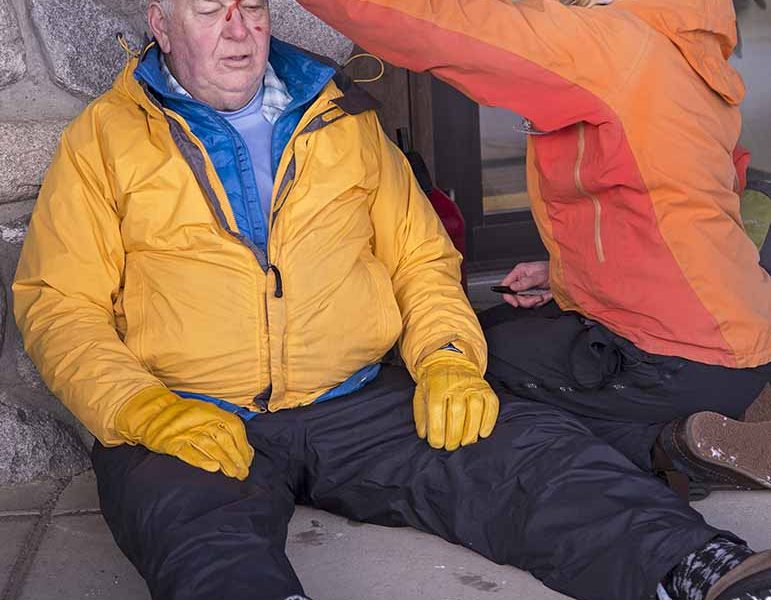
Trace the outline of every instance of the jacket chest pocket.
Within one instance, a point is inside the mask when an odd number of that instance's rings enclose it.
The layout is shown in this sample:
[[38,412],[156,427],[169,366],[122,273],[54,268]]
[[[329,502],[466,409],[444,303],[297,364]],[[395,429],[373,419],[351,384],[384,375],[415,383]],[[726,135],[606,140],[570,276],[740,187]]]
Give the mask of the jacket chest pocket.
[[536,164],[540,177],[539,186],[551,219],[556,224],[555,231],[561,229],[571,237],[580,236],[593,245],[597,261],[601,263],[605,261],[605,253],[602,235],[603,208],[600,193],[591,175],[588,179],[586,173],[593,170],[586,167],[598,164],[598,159],[592,141],[588,141],[587,137],[592,138],[595,130],[588,136],[584,122],[547,135],[537,137],[533,143],[536,154]]
[[576,185],[575,168],[582,158],[579,154],[579,129],[577,125],[547,134],[533,137],[531,147],[534,151],[536,167],[539,174],[539,186],[544,199],[553,205],[566,204],[572,204],[581,199],[582,195]]
[[184,180],[178,189],[170,188],[166,190],[139,190],[130,194],[123,205],[123,211],[121,227],[125,247],[128,251],[152,248],[160,249],[175,248],[188,248],[203,236],[210,236],[218,230],[217,222],[205,198],[195,182],[190,185]]

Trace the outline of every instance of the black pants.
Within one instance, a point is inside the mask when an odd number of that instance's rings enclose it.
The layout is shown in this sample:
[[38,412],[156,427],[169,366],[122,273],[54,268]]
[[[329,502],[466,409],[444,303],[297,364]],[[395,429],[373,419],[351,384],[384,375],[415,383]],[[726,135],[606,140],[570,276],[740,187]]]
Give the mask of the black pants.
[[452,453],[432,449],[415,435],[411,402],[414,386],[406,370],[387,365],[377,380],[353,395],[306,407],[260,416],[247,424],[248,437],[256,452],[248,480],[241,482],[194,468],[170,456],[154,454],[141,447],[122,446],[108,449],[96,443],[93,454],[102,510],[118,544],[146,580],[155,600],[278,600],[303,591],[284,553],[287,528],[295,503],[311,505],[359,521],[389,526],[411,526],[467,547],[495,561],[528,570],[553,589],[581,599],[643,600],[651,597],[657,584],[676,563],[719,533],[653,475],[642,471],[566,410],[500,391],[501,411],[492,437]]
[[644,352],[625,339],[612,333],[602,325],[587,321],[575,313],[562,312],[553,301],[539,309],[515,309],[505,303],[481,314],[480,318],[489,346],[488,377],[515,395],[568,410],[581,417],[581,422],[643,469],[649,469],[652,446],[664,425],[674,419],[701,411],[714,411],[733,418],[739,418],[761,392],[771,375],[771,365],[748,369],[734,369],[695,362],[680,358],[655,355]]

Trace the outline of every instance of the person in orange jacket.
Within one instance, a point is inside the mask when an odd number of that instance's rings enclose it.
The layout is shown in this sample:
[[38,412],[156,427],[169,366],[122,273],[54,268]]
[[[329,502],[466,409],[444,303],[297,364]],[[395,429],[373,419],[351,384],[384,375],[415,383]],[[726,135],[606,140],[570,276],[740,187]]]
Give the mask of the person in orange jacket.
[[771,489],[770,423],[750,424],[738,420],[769,380],[771,367],[771,277],[760,265],[758,251],[741,224],[739,195],[742,177],[742,152],[736,151],[741,125],[740,106],[745,90],[740,76],[728,62],[738,38],[731,0],[302,0],[303,6],[371,52],[396,65],[433,74],[481,104],[508,109],[522,116],[528,136],[528,187],[534,218],[550,257],[547,262],[517,264],[503,280],[505,303],[479,316],[489,342],[489,375],[510,392],[579,415],[589,428],[643,470],[662,470],[682,493],[688,479],[739,488]]
[[[533,214],[551,260],[518,265],[501,282],[512,291],[503,298],[517,308],[541,307],[554,297],[561,310],[537,311],[526,319],[502,308],[484,317],[491,343],[491,370],[521,393],[546,386],[536,397],[594,416],[672,426],[665,436],[669,453],[695,476],[709,476],[740,487],[771,488],[771,458],[754,450],[770,432],[769,427],[749,426],[698,411],[714,411],[737,419],[769,380],[771,353],[771,278],[760,265],[757,250],[741,225],[738,193],[743,174],[734,161],[741,124],[739,106],[744,94],[743,81],[727,60],[736,44],[735,14],[729,0],[586,0],[566,4],[551,0],[406,2],[399,0],[305,0],[301,3],[368,49],[403,67],[435,74],[482,104],[506,108],[523,115],[529,132],[528,179]],[[548,358],[519,351],[545,338],[523,339],[533,327],[525,322],[541,319],[553,330],[549,341],[563,347]],[[719,457],[705,453],[707,430],[728,427],[731,441]],[[656,426],[623,448],[646,467]],[[624,412],[631,403],[642,403],[648,413],[639,417]],[[670,387],[654,397],[645,390],[661,381]],[[591,347],[572,341],[580,333],[583,339],[603,337]],[[657,365],[647,373],[635,373],[633,366],[641,363]],[[534,296],[518,296],[516,292],[545,288]]]

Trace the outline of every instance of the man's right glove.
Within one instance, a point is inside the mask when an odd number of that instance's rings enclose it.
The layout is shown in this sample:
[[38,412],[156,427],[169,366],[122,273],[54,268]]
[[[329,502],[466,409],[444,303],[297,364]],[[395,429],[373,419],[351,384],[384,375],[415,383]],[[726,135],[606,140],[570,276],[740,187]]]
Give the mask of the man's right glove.
[[417,371],[417,382],[413,402],[414,417],[418,436],[422,439],[428,438],[429,444],[434,448],[444,448],[449,451],[477,442],[479,438],[489,437],[495,425],[499,409],[498,397],[481,375],[478,367],[461,353],[444,349],[440,349],[428,355],[421,363]]
[[144,390],[132,398],[118,411],[115,421],[116,431],[130,444],[140,444],[155,452],[174,456],[193,466],[212,472],[222,471],[226,476],[244,480],[247,476],[255,452],[247,440],[244,423],[239,417],[207,402],[181,398],[164,387],[155,387]]

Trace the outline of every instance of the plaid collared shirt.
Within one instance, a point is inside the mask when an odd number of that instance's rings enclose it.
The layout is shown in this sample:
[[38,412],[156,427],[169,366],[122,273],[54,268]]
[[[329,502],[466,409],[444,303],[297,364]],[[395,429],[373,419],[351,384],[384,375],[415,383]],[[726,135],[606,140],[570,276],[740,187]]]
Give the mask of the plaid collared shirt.
[[[266,69],[262,85],[264,89],[263,96],[263,101],[261,111],[266,120],[272,124],[274,124],[292,100],[292,96],[289,94],[285,84],[278,77],[269,62],[266,65]],[[192,98],[191,94],[188,93],[171,73],[166,64],[164,57],[161,55],[161,63],[163,73],[170,90],[181,95]]]

